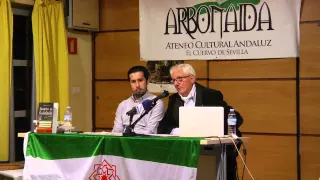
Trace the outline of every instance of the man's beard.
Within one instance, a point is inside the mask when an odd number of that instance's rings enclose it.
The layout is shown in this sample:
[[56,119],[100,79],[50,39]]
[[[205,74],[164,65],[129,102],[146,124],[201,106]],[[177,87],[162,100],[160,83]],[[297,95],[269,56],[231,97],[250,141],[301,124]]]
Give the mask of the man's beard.
[[133,94],[136,100],[137,99],[138,99],[142,97],[146,92],[147,91],[142,91],[140,92],[136,92]]

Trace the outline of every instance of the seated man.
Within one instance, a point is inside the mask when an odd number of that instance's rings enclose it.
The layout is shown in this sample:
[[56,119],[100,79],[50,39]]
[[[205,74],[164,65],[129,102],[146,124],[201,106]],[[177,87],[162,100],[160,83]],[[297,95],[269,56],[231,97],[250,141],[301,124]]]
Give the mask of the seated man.
[[[196,82],[196,74],[192,66],[188,64],[180,64],[173,66],[170,70],[171,78],[178,93],[173,94],[169,97],[169,101],[167,110],[166,114],[164,118],[160,123],[158,133],[169,134],[179,134],[179,106],[219,106],[224,107],[225,120],[224,124],[225,130],[225,134],[227,134],[227,116],[231,107],[223,100],[223,96],[221,92],[217,90],[207,88],[197,83]],[[227,175],[228,179],[235,179],[236,155],[233,148],[230,145],[227,149],[227,167]],[[238,129],[243,122],[242,118],[238,112],[236,112],[237,116],[237,132],[238,136],[241,136],[240,132]]]
[[[133,92],[131,96],[127,99],[121,102],[118,107],[116,113],[115,117],[114,126],[112,132],[121,133],[123,132],[125,126],[129,126],[130,117],[126,113],[132,109],[132,108],[137,106],[147,99],[152,99],[157,97],[148,92],[147,87],[149,75],[148,71],[145,67],[141,66],[135,66],[131,68],[127,72],[129,82],[131,86]],[[159,123],[162,119],[165,113],[165,109],[164,104],[162,100],[158,100],[154,108],[137,123],[134,128],[134,132],[138,134],[156,134]],[[138,113],[133,116],[132,123],[133,123],[142,115]]]

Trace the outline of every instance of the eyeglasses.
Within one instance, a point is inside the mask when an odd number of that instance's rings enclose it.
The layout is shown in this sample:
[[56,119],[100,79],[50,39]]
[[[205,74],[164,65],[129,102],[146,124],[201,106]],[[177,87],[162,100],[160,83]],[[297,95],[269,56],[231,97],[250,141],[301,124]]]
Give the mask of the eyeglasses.
[[175,79],[173,79],[169,82],[174,83],[176,81],[180,83],[186,78],[192,75],[187,75],[189,76],[178,77]]

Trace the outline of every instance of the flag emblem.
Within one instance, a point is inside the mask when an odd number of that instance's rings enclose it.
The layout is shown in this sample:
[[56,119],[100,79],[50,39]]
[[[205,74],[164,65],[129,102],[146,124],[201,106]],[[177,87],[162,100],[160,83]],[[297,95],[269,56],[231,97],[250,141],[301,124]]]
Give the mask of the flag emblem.
[[102,160],[104,161],[100,164],[95,164],[94,167],[94,172],[90,175],[89,180],[120,180],[116,173],[116,166],[114,165],[110,165],[106,160]]

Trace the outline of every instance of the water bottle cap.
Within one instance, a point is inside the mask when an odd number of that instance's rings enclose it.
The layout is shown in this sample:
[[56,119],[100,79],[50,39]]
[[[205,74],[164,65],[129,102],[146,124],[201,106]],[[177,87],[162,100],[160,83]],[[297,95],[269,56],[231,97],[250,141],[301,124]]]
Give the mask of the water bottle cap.
[[230,109],[230,112],[234,112],[234,109]]

